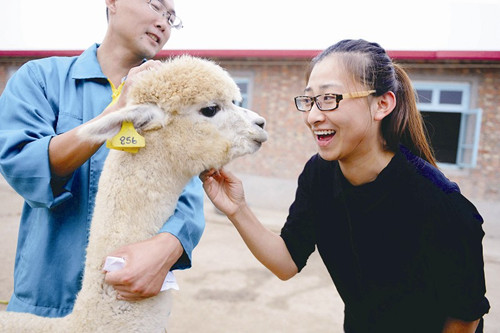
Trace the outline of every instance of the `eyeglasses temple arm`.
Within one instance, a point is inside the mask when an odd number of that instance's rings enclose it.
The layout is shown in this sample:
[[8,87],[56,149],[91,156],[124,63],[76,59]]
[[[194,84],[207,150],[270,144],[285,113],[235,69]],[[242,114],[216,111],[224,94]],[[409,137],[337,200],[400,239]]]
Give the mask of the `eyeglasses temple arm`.
[[370,95],[376,92],[376,90],[371,90],[367,91],[363,91],[350,93],[342,94],[343,98],[354,98],[365,97]]

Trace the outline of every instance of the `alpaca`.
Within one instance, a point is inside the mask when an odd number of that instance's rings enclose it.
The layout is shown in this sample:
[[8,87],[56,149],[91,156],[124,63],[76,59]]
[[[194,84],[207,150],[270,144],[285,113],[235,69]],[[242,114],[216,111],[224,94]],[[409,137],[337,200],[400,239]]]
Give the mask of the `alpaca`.
[[129,93],[126,107],[81,127],[79,135],[86,140],[99,143],[116,135],[124,121],[132,122],[134,126],[145,138],[147,144],[136,153],[111,150],[105,162],[100,180],[90,232],[82,288],[77,297],[72,314],[62,318],[45,318],[23,313],[0,312],[0,332],[7,332],[163,332],[165,321],[168,315],[168,295],[164,292],[145,300],[134,302],[116,300],[116,291],[104,282],[102,267],[105,256],[120,246],[140,241],[155,235],[163,224],[173,213],[182,190],[191,178],[210,168],[220,168],[236,157],[256,152],[267,137],[264,127],[265,120],[254,112],[237,106],[233,102],[241,99],[239,89],[226,71],[211,61],[189,56],[183,56],[165,61],[158,70],[145,72],[133,85]]

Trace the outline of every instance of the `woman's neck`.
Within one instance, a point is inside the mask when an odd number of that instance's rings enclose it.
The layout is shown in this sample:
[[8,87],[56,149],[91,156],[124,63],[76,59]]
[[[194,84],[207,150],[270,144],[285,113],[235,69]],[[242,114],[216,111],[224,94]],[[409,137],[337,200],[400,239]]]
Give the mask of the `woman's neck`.
[[340,167],[344,176],[352,185],[357,186],[371,182],[375,180],[383,169],[388,165],[395,154],[394,152],[386,150],[380,150],[382,151],[371,152],[354,158],[350,158],[339,160]]

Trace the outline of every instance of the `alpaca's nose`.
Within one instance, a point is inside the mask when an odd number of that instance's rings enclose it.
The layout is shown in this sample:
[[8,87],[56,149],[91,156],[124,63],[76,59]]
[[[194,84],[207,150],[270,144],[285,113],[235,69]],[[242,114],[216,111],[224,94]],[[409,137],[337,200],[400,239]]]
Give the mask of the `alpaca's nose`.
[[264,118],[260,118],[256,120],[255,123],[258,126],[263,129],[264,129],[265,125],[265,120]]

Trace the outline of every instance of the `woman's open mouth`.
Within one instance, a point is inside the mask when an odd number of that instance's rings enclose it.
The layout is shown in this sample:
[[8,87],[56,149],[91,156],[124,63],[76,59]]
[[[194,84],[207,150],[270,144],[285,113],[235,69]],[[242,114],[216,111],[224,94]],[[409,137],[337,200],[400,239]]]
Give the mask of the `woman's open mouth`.
[[336,131],[332,130],[316,130],[318,131],[314,131],[314,133],[316,136],[318,141],[329,141],[336,133]]
[[332,130],[315,130],[313,132],[316,137],[316,141],[318,146],[321,147],[326,147],[333,139],[336,133],[336,131]]

